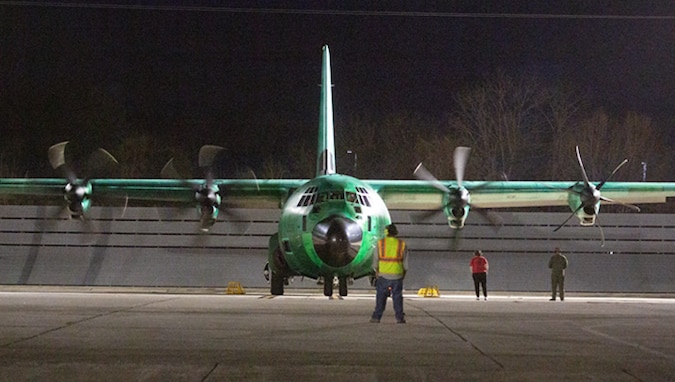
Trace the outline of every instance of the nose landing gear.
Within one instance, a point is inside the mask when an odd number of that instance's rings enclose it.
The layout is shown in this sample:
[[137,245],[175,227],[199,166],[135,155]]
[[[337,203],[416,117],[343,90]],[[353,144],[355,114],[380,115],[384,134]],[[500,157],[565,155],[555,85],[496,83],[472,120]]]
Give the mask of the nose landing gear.
[[334,276],[332,282],[326,282],[325,279],[323,283],[324,289],[324,295],[328,297],[332,297],[334,287],[338,287],[339,296],[343,297],[348,295],[348,286],[353,284],[353,277],[340,277]]

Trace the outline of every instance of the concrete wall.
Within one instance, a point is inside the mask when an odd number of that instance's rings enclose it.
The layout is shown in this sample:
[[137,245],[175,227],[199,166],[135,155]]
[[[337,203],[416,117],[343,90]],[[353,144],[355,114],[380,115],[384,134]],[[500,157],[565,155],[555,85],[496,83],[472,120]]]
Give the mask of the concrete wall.
[[[196,211],[177,211],[165,208],[128,208],[122,218],[118,208],[93,208],[88,223],[55,218],[60,208],[39,206],[0,206],[0,284],[19,285],[157,286],[170,287],[225,287],[229,281],[241,282],[244,287],[268,287],[261,273],[266,261],[266,246],[269,235],[275,232],[279,210],[241,210],[237,221],[219,221],[208,235],[198,234]],[[434,284],[443,290],[472,290],[472,283],[468,265],[474,249],[482,249],[491,264],[487,289],[503,291],[549,291],[550,283],[547,262],[555,246],[560,246],[570,261],[566,282],[568,291],[591,292],[675,292],[675,217],[664,214],[600,214],[606,238],[606,246],[600,247],[600,230],[596,227],[580,227],[576,218],[557,232],[552,231],[567,218],[568,213],[517,213],[499,212],[505,224],[497,233],[475,213],[471,214],[459,238],[455,238],[441,215],[435,220],[414,224],[416,211],[393,211],[392,217],[411,250],[410,270],[405,287],[411,290]],[[292,287],[318,289],[314,280],[296,278]],[[367,280],[355,281],[354,288],[369,288]]]

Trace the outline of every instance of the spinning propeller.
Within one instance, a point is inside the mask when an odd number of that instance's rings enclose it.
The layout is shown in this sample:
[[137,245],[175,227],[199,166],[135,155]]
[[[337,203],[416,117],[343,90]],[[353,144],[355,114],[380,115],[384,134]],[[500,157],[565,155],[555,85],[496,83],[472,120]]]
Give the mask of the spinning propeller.
[[180,175],[173,165],[173,158],[168,161],[161,172],[163,178],[182,180],[185,185],[191,188],[194,192],[194,198],[197,203],[200,216],[200,231],[207,232],[215,224],[220,210],[227,215],[238,217],[232,210],[235,206],[223,201],[222,197],[225,192],[222,187],[215,184],[214,179],[213,166],[216,159],[222,152],[224,148],[219,146],[211,145],[205,145],[200,148],[198,160],[199,167],[204,169],[205,175],[204,182],[200,184],[188,181]]
[[[48,158],[53,169],[61,172],[67,182],[64,188],[63,195],[66,202],[64,209],[67,209],[69,218],[77,218],[85,220],[85,215],[91,205],[92,193],[92,186],[89,180],[95,176],[100,176],[106,173],[118,164],[117,160],[106,150],[99,148],[90,155],[88,159],[84,171],[85,177],[79,179],[72,164],[66,161],[65,150],[68,140],[54,145],[48,149]],[[63,211],[59,211],[59,216],[61,215]]]
[[597,224],[600,230],[602,243],[603,247],[605,242],[604,232],[598,220],[599,205],[601,200],[609,203],[622,205],[640,212],[640,208],[634,205],[624,203],[607,198],[601,195],[600,190],[607,181],[624,165],[629,161],[625,158],[609,175],[596,186],[590,182],[581,158],[578,145],[576,148],[576,154],[583,178],[583,186],[579,181],[568,188],[562,190],[578,198],[579,204],[568,218],[553,231],[556,232],[561,228],[573,217],[581,212],[590,217],[586,224],[584,224],[585,217],[582,217],[582,225],[592,225]]
[[428,218],[440,212],[444,212],[448,219],[448,222],[451,228],[458,229],[463,228],[466,219],[471,208],[475,209],[482,217],[498,229],[502,226],[502,220],[498,215],[490,211],[471,204],[469,190],[463,184],[463,179],[468,158],[471,149],[468,147],[458,147],[455,149],[453,162],[456,178],[456,186],[447,187],[443,184],[434,176],[420,163],[415,170],[414,174],[418,179],[427,181],[433,186],[443,192],[442,206],[438,210],[433,210],[423,216],[423,218]]

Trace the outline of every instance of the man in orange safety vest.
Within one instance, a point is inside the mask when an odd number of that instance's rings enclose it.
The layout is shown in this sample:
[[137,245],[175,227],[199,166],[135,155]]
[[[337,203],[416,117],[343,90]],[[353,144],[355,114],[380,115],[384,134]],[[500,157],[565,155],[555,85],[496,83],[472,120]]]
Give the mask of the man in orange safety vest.
[[376,276],[376,305],[370,321],[372,323],[379,323],[386,306],[387,297],[391,295],[393,302],[396,319],[397,323],[406,323],[403,310],[403,280],[407,271],[408,263],[408,250],[405,242],[397,237],[398,231],[394,223],[385,227],[385,237],[377,242],[377,257],[373,256],[373,266]]

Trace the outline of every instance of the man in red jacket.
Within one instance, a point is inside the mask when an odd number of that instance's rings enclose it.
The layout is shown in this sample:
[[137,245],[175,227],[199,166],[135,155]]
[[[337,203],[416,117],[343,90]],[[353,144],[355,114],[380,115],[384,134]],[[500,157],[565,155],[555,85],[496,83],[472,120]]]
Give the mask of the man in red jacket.
[[488,267],[489,267],[487,259],[482,255],[482,251],[476,250],[473,257],[470,262],[470,266],[473,278],[476,296],[476,300],[480,300],[479,286],[482,285],[483,292],[485,301],[487,298],[487,291],[486,287]]

